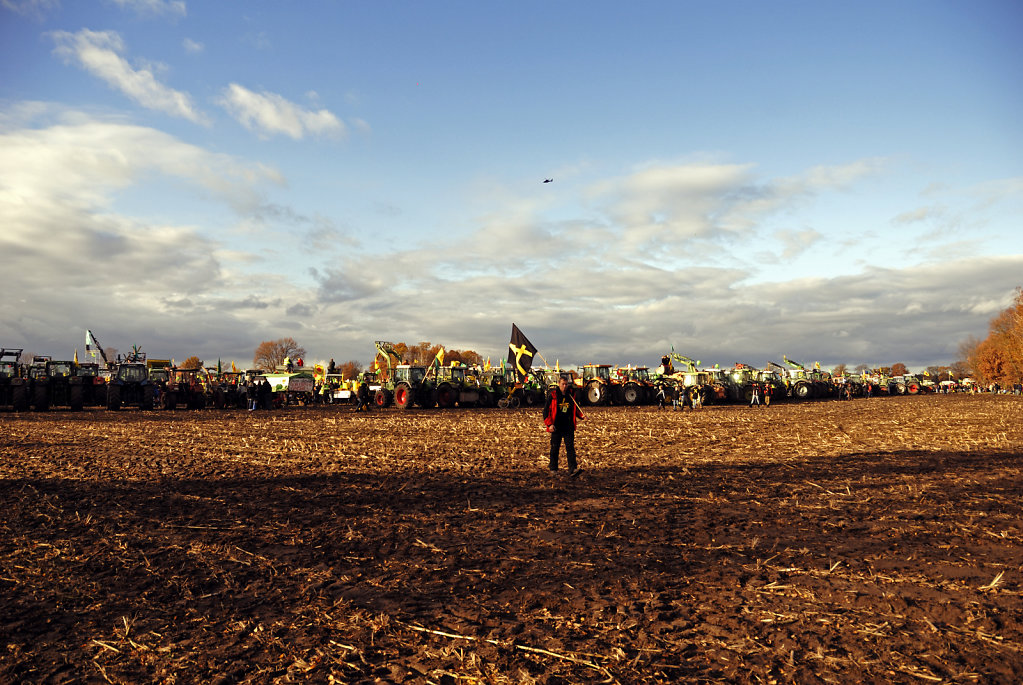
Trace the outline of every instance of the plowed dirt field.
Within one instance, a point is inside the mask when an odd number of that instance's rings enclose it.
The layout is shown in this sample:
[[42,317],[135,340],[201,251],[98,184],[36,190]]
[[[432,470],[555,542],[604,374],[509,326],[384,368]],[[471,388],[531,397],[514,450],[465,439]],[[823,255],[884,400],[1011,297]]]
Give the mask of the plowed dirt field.
[[576,480],[546,472],[547,439],[537,410],[373,411],[302,408],[269,413],[98,411],[0,415],[0,682],[76,683],[519,682],[1021,682],[1023,678],[1023,397],[954,395],[777,405],[767,409],[710,406],[696,413],[659,412],[652,408],[589,409],[576,438],[584,473]]

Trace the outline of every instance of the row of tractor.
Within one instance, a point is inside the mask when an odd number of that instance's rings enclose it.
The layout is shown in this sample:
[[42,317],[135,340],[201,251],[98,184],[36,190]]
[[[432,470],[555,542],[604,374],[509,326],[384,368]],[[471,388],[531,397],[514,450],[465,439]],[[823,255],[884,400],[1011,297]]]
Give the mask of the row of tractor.
[[688,404],[693,406],[749,402],[755,394],[777,401],[925,393],[940,388],[923,376],[833,375],[783,357],[784,365],[770,361],[763,370],[741,362],[729,368],[701,367],[700,362],[671,351],[662,357],[660,367],[623,367],[606,364],[586,364],[574,369],[527,368],[525,374],[504,363],[494,368],[477,366],[406,363],[392,342],[375,341],[378,357],[384,360],[355,379],[303,370],[295,374],[282,368],[275,372],[179,368],[167,360],[149,359],[137,348],[124,358],[108,361],[102,347],[97,346],[105,364],[60,360],[38,355],[25,365],[19,362],[23,350],[0,348],[0,408],[43,411],[55,406],[78,410],[95,405],[114,410],[127,406],[145,409],[244,408],[252,404],[262,383],[267,385],[272,398],[265,405],[354,402],[361,384],[371,403],[378,407],[528,407],[540,405],[561,376],[567,376],[580,403],[591,406],[611,405]]
[[[126,358],[103,365],[66,360],[55,360],[48,356],[36,356],[27,364],[20,363],[21,349],[0,348],[0,408],[8,408],[18,411],[41,411],[61,407],[77,411],[87,407],[104,407],[113,411],[125,407],[174,409],[178,408],[201,409],[206,407],[227,408],[246,408],[249,398],[248,387],[257,375],[272,383],[275,375],[232,371],[214,372],[209,369],[171,367],[170,360],[147,360],[145,354],[137,351]],[[306,395],[311,396],[313,383],[311,374],[304,374],[309,377]]]

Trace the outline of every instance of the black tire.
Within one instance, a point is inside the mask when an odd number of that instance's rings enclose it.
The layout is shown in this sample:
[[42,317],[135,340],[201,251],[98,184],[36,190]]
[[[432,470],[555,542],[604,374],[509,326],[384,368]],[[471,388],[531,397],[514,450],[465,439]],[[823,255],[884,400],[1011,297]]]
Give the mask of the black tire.
[[398,409],[405,410],[412,406],[415,394],[409,385],[402,383],[395,387],[394,394],[394,404]]
[[141,408],[144,410],[151,410],[154,408],[155,400],[155,386],[147,385],[141,388],[142,395],[141,400]]
[[921,387],[918,383],[914,382],[907,383],[906,390],[907,394],[911,395],[915,395],[921,393]]
[[227,408],[227,399],[225,391],[219,387],[214,390],[213,397],[213,404],[216,409],[223,409]]
[[108,410],[112,410],[115,411],[121,409],[121,389],[119,385],[109,385],[107,389],[107,402],[106,402]]
[[40,383],[34,388],[33,397],[33,407],[35,411],[47,411],[49,408],[48,388],[46,383]]
[[388,390],[384,388],[380,388],[376,392],[373,399],[375,406],[380,409],[388,407],[393,403],[393,394]]
[[82,411],[84,404],[84,388],[78,384],[70,388],[70,407],[72,411]]
[[416,405],[422,408],[431,408],[435,407],[437,403],[435,390],[431,388],[419,387],[415,394],[415,401]]
[[625,405],[634,406],[641,402],[642,396],[640,387],[634,383],[627,383],[622,390],[622,398]]
[[175,409],[177,405],[176,396],[174,392],[165,390],[162,399],[162,405],[164,409],[173,410]]
[[19,412],[23,412],[29,410],[29,401],[28,388],[23,385],[16,385],[12,391],[12,402],[14,411]]
[[523,404],[527,407],[531,407],[538,406],[542,401],[542,395],[536,391],[531,389],[529,390],[525,390],[523,396]]
[[486,408],[493,407],[495,403],[494,393],[484,389],[480,389],[479,405]]
[[802,400],[808,399],[811,395],[812,387],[807,383],[797,383],[794,387],[792,393],[795,398]]
[[509,397],[508,400],[508,407],[512,409],[518,409],[521,405],[521,400],[517,394]]
[[443,383],[437,387],[435,395],[437,404],[440,408],[450,408],[454,407],[457,400],[457,393],[451,384],[447,383]]

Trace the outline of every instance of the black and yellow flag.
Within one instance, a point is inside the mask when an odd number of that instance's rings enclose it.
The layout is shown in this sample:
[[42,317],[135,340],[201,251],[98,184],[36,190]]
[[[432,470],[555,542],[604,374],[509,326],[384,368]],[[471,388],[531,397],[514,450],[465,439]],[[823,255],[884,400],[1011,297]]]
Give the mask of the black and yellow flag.
[[509,345],[510,349],[507,361],[510,366],[515,370],[517,379],[521,381],[525,379],[531,367],[533,359],[537,349],[525,336],[513,322],[511,337]]

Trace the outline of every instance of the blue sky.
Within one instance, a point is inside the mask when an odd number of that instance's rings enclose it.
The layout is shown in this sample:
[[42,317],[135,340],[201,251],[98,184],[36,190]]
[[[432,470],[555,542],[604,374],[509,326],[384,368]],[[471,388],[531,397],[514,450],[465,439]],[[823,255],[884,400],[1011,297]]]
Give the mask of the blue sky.
[[961,340],[978,336],[1023,282],[1023,40],[1023,8],[1013,2],[796,3],[612,2],[410,3],[0,0],[0,245],[7,287],[0,304],[0,344],[63,357],[80,346],[86,327],[120,350],[139,343],[156,356],[250,359],[258,342],[291,334],[317,359],[371,359],[374,339],[429,340],[500,357],[514,320],[551,361],[653,363],[669,347],[719,364],[772,359],[921,366],[954,361]]

